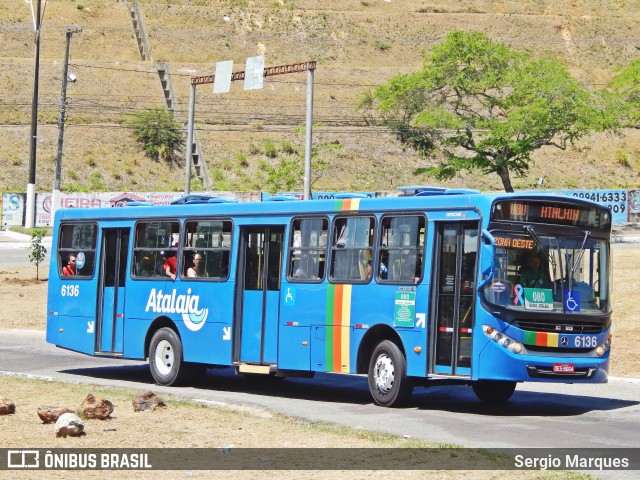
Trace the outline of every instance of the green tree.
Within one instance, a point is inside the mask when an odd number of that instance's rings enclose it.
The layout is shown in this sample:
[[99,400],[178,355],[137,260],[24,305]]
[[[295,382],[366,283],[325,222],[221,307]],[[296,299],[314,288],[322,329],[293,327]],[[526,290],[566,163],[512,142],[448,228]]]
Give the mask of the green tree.
[[640,128],[640,60],[633,60],[618,72],[611,82],[611,86],[614,94],[612,101],[612,108],[617,114],[622,126],[629,128]]
[[134,112],[127,118],[127,123],[133,130],[133,134],[137,142],[141,143],[146,154],[157,161],[164,160],[171,162],[178,159],[178,156],[184,151],[185,141],[183,134],[183,130],[179,123],[175,120],[172,113],[161,108]]
[[28,257],[31,263],[35,263],[36,267],[36,279],[39,279],[39,264],[43,262],[47,253],[47,249],[42,244],[43,239],[46,233],[46,231],[42,229],[33,229],[31,232],[31,242]]
[[427,57],[421,71],[395,77],[366,95],[360,107],[367,113],[377,112],[402,142],[409,145],[425,156],[440,152],[444,158],[438,166],[417,169],[415,174],[425,174],[440,179],[450,179],[462,170],[478,169],[486,174],[495,173],[500,177],[505,191],[512,192],[511,175],[522,176],[527,172],[534,151],[546,145],[565,149],[568,143],[607,125],[604,112],[599,108],[597,99],[572,77],[560,61],[549,59],[535,59],[524,53],[515,51],[503,44],[494,42],[483,33],[454,31],[449,34],[444,42],[434,47],[433,53]]

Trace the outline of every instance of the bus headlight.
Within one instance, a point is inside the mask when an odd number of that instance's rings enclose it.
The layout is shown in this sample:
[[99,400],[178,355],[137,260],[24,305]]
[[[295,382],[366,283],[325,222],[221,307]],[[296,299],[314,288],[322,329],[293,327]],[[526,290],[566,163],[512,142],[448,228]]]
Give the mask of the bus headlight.
[[483,325],[483,331],[489,338],[510,351],[515,354],[518,354],[522,352],[523,347],[522,343],[517,341],[487,325]]
[[522,344],[518,342],[515,342],[510,345],[509,346],[509,350],[516,354],[517,354],[521,353],[523,346]]
[[610,349],[611,341],[611,337],[609,337],[605,342],[604,344],[598,346],[595,350],[595,354],[600,357],[601,357]]

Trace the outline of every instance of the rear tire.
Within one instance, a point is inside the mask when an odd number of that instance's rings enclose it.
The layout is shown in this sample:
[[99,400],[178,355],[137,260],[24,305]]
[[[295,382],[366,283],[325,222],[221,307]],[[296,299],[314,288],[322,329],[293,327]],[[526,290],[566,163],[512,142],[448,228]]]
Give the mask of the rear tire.
[[149,359],[149,364],[152,375],[157,384],[169,386],[173,385],[177,386],[183,383],[189,379],[191,372],[191,368],[183,360],[183,351],[181,342],[179,337],[174,330],[165,327],[158,330],[153,336],[150,344]]
[[472,386],[474,392],[480,400],[486,403],[503,403],[509,400],[515,391],[516,386],[516,382],[508,381],[501,381],[479,380],[481,381],[474,382]]
[[370,391],[374,401],[378,405],[386,407],[395,407],[400,406],[408,400],[413,390],[413,386],[406,377],[406,360],[400,348],[394,343],[388,340],[384,340],[377,345],[374,351],[370,361],[368,373],[368,382]]

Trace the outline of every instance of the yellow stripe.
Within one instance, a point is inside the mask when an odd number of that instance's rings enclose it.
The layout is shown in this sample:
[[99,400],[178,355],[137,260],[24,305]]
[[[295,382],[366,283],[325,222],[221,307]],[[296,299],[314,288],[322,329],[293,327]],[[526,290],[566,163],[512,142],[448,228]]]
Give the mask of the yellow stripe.
[[559,343],[559,334],[553,333],[548,333],[547,336],[547,342],[546,346],[553,347],[558,347]]
[[352,285],[346,284],[343,287],[342,314],[341,337],[341,360],[340,371],[347,374],[350,370],[349,352],[350,354],[350,319],[351,303]]
[[361,199],[357,198],[355,199],[351,199],[351,210],[356,211],[359,209],[359,204]]

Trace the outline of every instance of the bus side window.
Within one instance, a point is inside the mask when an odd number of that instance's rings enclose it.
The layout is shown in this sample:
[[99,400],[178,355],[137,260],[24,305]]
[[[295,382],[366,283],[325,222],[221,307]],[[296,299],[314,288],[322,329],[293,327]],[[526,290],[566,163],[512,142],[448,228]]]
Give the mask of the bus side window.
[[177,244],[179,228],[179,222],[175,221],[164,221],[162,222],[139,222],[136,224],[132,275],[138,278],[166,278],[163,266],[166,258],[171,255],[177,253],[178,248]]
[[380,282],[415,284],[419,282],[422,277],[422,260],[425,232],[425,220],[423,216],[403,215],[383,216],[380,226],[378,264],[376,268],[376,278]]
[[[183,263],[184,267],[181,273],[183,279],[191,279],[196,278],[222,281],[227,279],[229,270],[232,224],[230,220],[209,219],[205,220],[189,221],[185,223],[185,238],[183,244]],[[189,269],[196,275],[194,277],[188,276]],[[198,257],[197,265],[193,260]]]
[[64,275],[63,270],[67,263],[70,256],[76,257],[76,267],[75,276],[88,278],[93,276],[95,265],[96,251],[97,229],[95,224],[85,224],[73,224],[61,225],[60,230],[58,246],[58,267],[60,275]]
[[333,233],[333,239],[331,251],[330,276],[331,280],[338,283],[363,283],[369,281],[371,277],[371,263],[373,251],[373,242],[375,218],[367,216],[350,216],[335,218]]
[[320,282],[324,277],[324,268],[326,253],[328,230],[328,219],[324,218],[304,218],[302,219],[294,219],[292,223],[287,274],[289,281],[298,282]]

